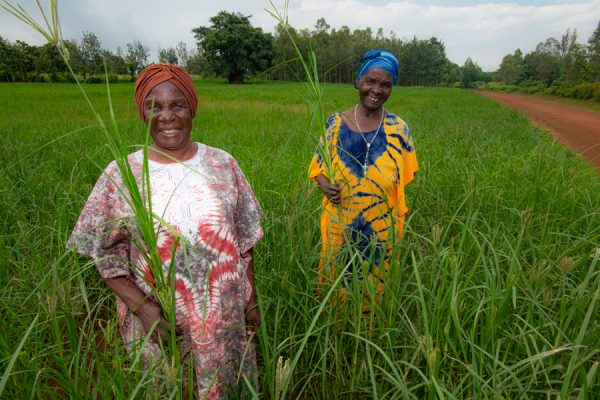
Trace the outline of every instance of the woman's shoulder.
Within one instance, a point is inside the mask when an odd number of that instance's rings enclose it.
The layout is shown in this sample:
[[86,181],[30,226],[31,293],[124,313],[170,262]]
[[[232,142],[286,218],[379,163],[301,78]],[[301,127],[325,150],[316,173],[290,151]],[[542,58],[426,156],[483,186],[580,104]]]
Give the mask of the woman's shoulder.
[[335,113],[330,115],[327,119],[326,125],[326,129],[329,129],[331,126],[338,125],[341,123],[342,119],[342,112],[337,112]]
[[407,125],[406,124],[404,120],[395,114],[391,112],[386,110],[385,123],[388,125],[399,125],[403,127]]
[[218,166],[233,165],[237,166],[237,162],[231,154],[225,150],[200,143],[196,143],[198,144],[198,153],[199,159],[210,162],[210,164]]
[[414,149],[413,139],[407,124],[399,117],[393,113],[387,111],[385,119],[385,131],[389,141],[391,140],[397,143],[407,152],[412,152]]

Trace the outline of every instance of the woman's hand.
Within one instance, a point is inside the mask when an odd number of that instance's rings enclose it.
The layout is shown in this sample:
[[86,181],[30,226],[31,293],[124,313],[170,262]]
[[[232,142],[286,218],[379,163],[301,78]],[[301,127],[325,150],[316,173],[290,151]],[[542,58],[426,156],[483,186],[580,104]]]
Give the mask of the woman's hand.
[[257,301],[254,277],[254,272],[253,249],[251,249],[240,256],[248,259],[248,263],[246,270],[247,277],[252,289],[250,297],[244,308],[246,327],[246,332],[249,337],[258,330],[260,323],[260,314]]
[[159,344],[165,344],[167,340],[170,330],[170,325],[164,316],[160,304],[150,300],[146,300],[136,308],[134,312],[140,320],[145,331],[149,333],[154,324],[158,321],[151,335],[152,340]]
[[316,181],[318,186],[322,191],[331,203],[336,204],[340,204],[341,200],[341,190],[339,184],[331,184],[328,179],[328,178],[321,174],[321,175],[317,176]]
[[260,313],[254,297],[248,303],[245,308],[245,313],[246,327],[247,333],[252,333],[252,331],[256,332],[260,324]]
[[[146,294],[141,291],[127,276],[120,276],[113,278],[104,278],[106,283],[127,306],[131,312],[135,314],[140,320],[145,331],[149,332],[156,321],[159,321],[152,334],[151,337],[156,343],[164,344],[168,337],[171,328],[164,316],[160,304],[146,298]],[[177,333],[179,334],[178,327],[175,327]]]

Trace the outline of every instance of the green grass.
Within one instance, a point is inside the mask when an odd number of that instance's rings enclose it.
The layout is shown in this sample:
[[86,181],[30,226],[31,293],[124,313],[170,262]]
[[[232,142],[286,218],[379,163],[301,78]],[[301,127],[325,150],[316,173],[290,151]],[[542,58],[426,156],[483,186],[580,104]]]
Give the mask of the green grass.
[[[421,169],[407,192],[410,214],[381,308],[366,318],[360,312],[361,295],[355,289],[344,312],[333,313],[327,303],[322,314],[315,286],[319,246],[319,194],[305,176],[317,135],[307,132],[308,112],[303,84],[278,83],[232,86],[216,81],[200,81],[200,107],[194,123],[193,139],[232,152],[248,177],[266,213],[264,237],[255,250],[257,280],[263,319],[259,337],[261,398],[275,398],[282,386],[277,381],[277,361],[298,358],[285,398],[345,399],[434,398],[592,398],[600,392],[600,298],[600,180],[596,172],[576,155],[552,141],[550,135],[528,124],[524,117],[472,92],[452,89],[396,88],[385,107],[401,116],[412,128]],[[75,85],[45,84],[1,84],[0,89],[0,253],[0,398],[152,398],[156,394],[150,374],[126,355],[118,334],[111,294],[87,260],[66,253],[64,246],[81,208],[110,155],[99,128],[82,129],[96,123]],[[112,85],[113,101],[121,131],[131,144],[143,143],[145,130],[133,102],[133,84]],[[357,93],[350,85],[324,85],[326,112],[343,110],[355,104]],[[108,115],[104,86],[90,84],[85,88],[98,109]]]

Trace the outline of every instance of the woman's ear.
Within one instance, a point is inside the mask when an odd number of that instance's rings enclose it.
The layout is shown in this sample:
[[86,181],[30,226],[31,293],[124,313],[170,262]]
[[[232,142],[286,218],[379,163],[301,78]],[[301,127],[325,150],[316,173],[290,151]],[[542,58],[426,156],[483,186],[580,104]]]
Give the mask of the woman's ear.
[[354,88],[357,89],[358,89],[358,79],[355,79],[354,82]]

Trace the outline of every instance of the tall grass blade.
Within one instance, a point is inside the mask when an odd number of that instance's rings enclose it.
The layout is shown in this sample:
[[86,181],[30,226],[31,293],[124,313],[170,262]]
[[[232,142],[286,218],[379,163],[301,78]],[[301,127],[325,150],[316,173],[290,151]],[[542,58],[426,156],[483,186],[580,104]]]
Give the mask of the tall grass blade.
[[8,363],[0,381],[0,396],[1,396],[7,383],[10,376],[15,363],[31,331],[35,325],[38,319],[39,315],[38,313],[29,326],[27,330],[21,339]]

